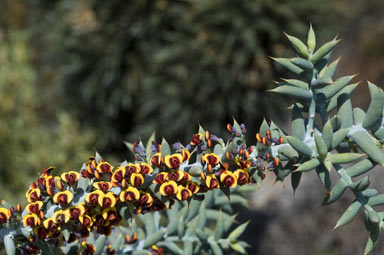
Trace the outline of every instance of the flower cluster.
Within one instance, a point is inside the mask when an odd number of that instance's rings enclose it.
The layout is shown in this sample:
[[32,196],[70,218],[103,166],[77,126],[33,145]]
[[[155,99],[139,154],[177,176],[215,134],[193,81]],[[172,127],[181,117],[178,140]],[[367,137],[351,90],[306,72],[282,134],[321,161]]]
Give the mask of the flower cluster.
[[[52,174],[54,167],[45,168],[37,181],[32,183],[26,194],[28,203],[21,215],[21,208],[18,209],[24,226],[32,229],[28,251],[32,253],[39,249],[33,244],[35,240],[43,240],[55,246],[80,240],[81,246],[80,250],[84,254],[93,254],[95,249],[92,244],[86,242],[86,238],[92,233],[109,236],[114,226],[118,226],[121,220],[129,218],[133,214],[139,214],[171,208],[176,201],[186,201],[190,203],[192,199],[199,200],[204,199],[204,193],[214,189],[228,190],[237,186],[257,182],[259,177],[265,178],[263,172],[271,161],[268,152],[262,157],[258,157],[254,146],[247,147],[245,143],[246,126],[236,124],[227,126],[233,137],[226,143],[221,139],[200,127],[199,132],[193,135],[191,141],[185,146],[179,143],[174,144],[171,148],[165,140],[160,144],[153,140],[145,148],[141,141],[133,143],[131,148],[135,156],[135,162],[124,162],[116,166],[102,159],[98,154],[83,165],[80,172],[70,171],[57,175]],[[12,210],[0,208],[0,224],[6,223],[12,216]],[[163,250],[154,245],[151,250],[153,254],[161,254]],[[260,139],[276,143],[270,136],[269,129],[265,137]],[[137,236],[131,236],[127,243],[137,240]],[[107,251],[109,255],[115,252],[112,248]],[[278,142],[283,142],[281,137]]]

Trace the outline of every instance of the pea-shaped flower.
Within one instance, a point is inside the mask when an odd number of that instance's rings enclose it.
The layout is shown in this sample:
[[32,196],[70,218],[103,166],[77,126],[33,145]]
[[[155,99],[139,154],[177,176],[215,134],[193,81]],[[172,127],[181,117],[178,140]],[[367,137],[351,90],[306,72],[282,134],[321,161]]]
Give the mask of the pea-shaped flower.
[[6,223],[11,216],[11,212],[7,209],[3,207],[1,208],[0,209],[0,224],[2,224]]
[[72,201],[73,197],[72,191],[66,190],[64,191],[59,192],[54,195],[53,200],[56,204],[60,204],[62,206],[66,206]]

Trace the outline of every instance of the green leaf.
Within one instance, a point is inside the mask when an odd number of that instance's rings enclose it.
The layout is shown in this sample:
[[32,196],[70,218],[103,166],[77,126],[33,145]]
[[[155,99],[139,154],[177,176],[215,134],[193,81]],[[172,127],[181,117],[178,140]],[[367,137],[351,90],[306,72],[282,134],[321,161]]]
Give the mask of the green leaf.
[[305,136],[305,128],[304,119],[302,115],[302,110],[295,104],[293,107],[291,114],[292,131],[292,135],[302,141],[304,140]]
[[364,154],[354,153],[340,153],[336,154],[329,154],[327,158],[331,163],[336,164],[341,164],[350,163],[364,156]]
[[365,116],[365,112],[361,109],[357,107],[353,109],[353,113],[354,123],[356,125],[361,124],[364,120]]
[[290,60],[291,62],[299,67],[304,70],[312,70],[314,68],[313,64],[305,59],[301,58],[291,58]]
[[95,255],[99,255],[102,254],[102,253],[104,249],[107,237],[104,235],[100,235],[97,239],[95,243],[95,246],[96,250]]
[[375,143],[367,132],[362,130],[358,130],[358,131],[353,132],[350,136],[363,152],[364,152],[374,161],[382,166],[384,166],[384,156],[380,149],[377,147]]
[[368,188],[370,184],[370,176],[367,176],[365,177],[359,181],[357,182],[352,183],[350,186],[350,188],[357,192],[360,192]]
[[166,229],[163,229],[148,236],[147,237],[145,240],[143,244],[143,248],[147,248],[153,246],[151,245],[155,244],[162,239],[166,231]]
[[378,239],[379,240],[381,229],[379,224],[376,224],[374,225],[369,237],[365,248],[364,255],[368,255],[373,249],[377,243]]
[[312,63],[316,63],[321,59],[323,58],[330,53],[339,41],[340,40],[336,40],[336,37],[335,39],[331,41],[326,43],[319,48],[312,56],[310,60],[311,60]]
[[350,222],[358,212],[361,207],[361,203],[358,201],[354,201],[347,209],[340,218],[334,228],[335,229],[344,225]]
[[342,179],[340,179],[336,184],[331,190],[331,191],[326,194],[326,198],[324,199],[323,204],[326,205],[330,204],[334,202],[341,197],[341,196],[344,192],[348,186],[346,182]]
[[310,157],[311,156],[313,151],[312,150],[311,148],[307,146],[307,145],[297,138],[293,136],[287,136],[286,138],[288,142],[294,149],[300,153]]
[[341,129],[335,132],[334,132],[333,136],[332,145],[332,149],[336,148],[346,137],[349,131],[349,129],[347,128],[343,129]]
[[[308,90],[309,88],[308,83],[305,82],[300,80],[292,79],[280,79],[282,80],[286,83],[285,84],[294,86],[298,88],[305,89],[303,90]],[[284,85],[283,83],[282,85]]]
[[309,160],[300,165],[296,170],[296,172],[304,172],[309,171],[319,166],[321,162],[320,161],[318,158],[313,158]]
[[205,203],[204,200],[201,204],[199,212],[197,216],[197,219],[196,228],[203,230],[206,224],[207,220],[205,208]]
[[188,171],[189,174],[195,177],[200,177],[202,172],[203,172],[203,171],[202,167],[198,166],[199,165],[195,165],[191,167]]
[[340,95],[345,94],[350,95],[359,84],[359,82],[357,83],[351,84],[346,86],[334,95],[329,101],[326,105],[326,112],[330,112],[331,111],[337,107],[337,100]]
[[335,72],[340,59],[341,58],[338,58],[330,64],[325,67],[320,71],[319,76],[322,77],[326,77],[333,78]]
[[233,243],[231,242],[230,244],[231,248],[237,252],[239,252],[241,254],[246,254],[246,251],[244,247],[237,242]]
[[341,129],[345,128],[349,128],[352,126],[353,122],[352,106],[351,101],[348,94],[341,94],[338,98],[337,100],[338,110],[337,114],[339,119],[341,123]]
[[354,75],[350,75],[352,76],[346,76],[339,78],[332,84],[322,88],[316,89],[316,101],[319,102],[323,102],[330,99],[330,98],[334,96],[341,90],[353,79]]
[[242,224],[239,226],[229,234],[228,238],[231,242],[235,242],[245,230],[247,226],[249,223],[249,221],[246,221],[248,222]]
[[314,132],[315,143],[317,148],[317,150],[319,154],[321,159],[324,160],[326,158],[328,151],[327,145],[321,136],[316,132]]
[[321,165],[316,168],[316,172],[318,175],[320,179],[326,190],[331,190],[331,182],[330,173],[328,169],[327,168],[323,162]]
[[301,74],[303,71],[304,70],[300,68],[294,64],[288,59],[284,58],[272,58],[271,56],[271,60],[272,59],[286,68],[292,72],[296,74]]
[[323,130],[322,137],[327,147],[327,152],[332,146],[333,134],[333,130],[330,119],[328,119],[323,128]]
[[368,109],[364,119],[363,124],[362,124],[364,128],[369,129],[375,126],[379,121],[381,122],[382,117],[382,113],[384,106],[384,94],[383,90],[372,83],[368,82],[369,89],[371,96],[371,102]]
[[171,154],[171,149],[168,143],[165,138],[162,139],[161,148],[161,156],[164,157]]
[[16,254],[16,250],[14,241],[11,235],[7,234],[9,235],[5,235],[3,240],[4,242],[5,250],[7,255],[14,255]]
[[374,164],[368,159],[364,159],[356,163],[350,167],[346,169],[346,173],[352,178],[360,175],[363,174],[368,171],[374,167]]
[[291,36],[287,34],[284,35],[287,37],[295,51],[301,56],[305,58],[308,58],[308,49],[306,45],[300,40],[297,38],[293,36]]
[[152,143],[153,141],[154,143],[156,136],[155,132],[153,132],[149,138],[146,145],[146,153],[147,161],[149,161],[151,156],[150,147],[151,149]]
[[212,251],[214,255],[223,255],[223,253],[220,247],[216,241],[209,241],[209,244]]
[[309,90],[307,90],[291,86],[285,85],[274,88],[274,89],[268,91],[284,95],[289,96],[295,99],[307,101],[311,101],[312,99],[312,92]]
[[315,49],[316,45],[316,38],[314,30],[313,29],[311,24],[308,32],[307,40],[307,44],[309,52],[313,53]]
[[214,232],[214,238],[217,242],[223,236],[224,232],[224,223],[222,213],[222,211],[220,210],[218,215]]
[[377,195],[370,198],[369,199],[367,203],[369,205],[373,207],[373,206],[384,205],[384,194],[379,194],[381,195]]
[[286,146],[282,146],[278,149],[278,153],[282,155],[292,161],[296,162],[298,160],[299,156],[298,152],[293,149],[293,148],[288,145],[284,145]]

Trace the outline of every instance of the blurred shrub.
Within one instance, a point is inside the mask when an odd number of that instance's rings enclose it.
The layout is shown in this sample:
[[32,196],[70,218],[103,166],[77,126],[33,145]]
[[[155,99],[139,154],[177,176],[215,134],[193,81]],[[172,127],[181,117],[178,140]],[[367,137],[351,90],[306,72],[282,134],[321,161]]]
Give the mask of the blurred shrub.
[[333,21],[335,11],[332,1],[261,0],[221,1],[216,0],[190,1],[143,0],[139,1],[104,1],[88,0],[76,1],[64,0],[54,1],[29,1],[31,28],[34,32],[33,42],[36,49],[45,44],[47,50],[34,56],[36,63],[49,69],[54,73],[66,106],[77,115],[82,124],[98,129],[98,133],[110,140],[106,150],[122,146],[122,139],[135,140],[139,134],[145,139],[154,129],[170,139],[183,140],[196,129],[197,121],[219,135],[223,135],[219,127],[231,121],[232,115],[246,124],[250,130],[255,130],[263,115],[271,113],[277,102],[272,103],[265,98],[263,92],[271,83],[273,67],[267,56],[283,56],[286,46],[281,44],[281,31],[288,31],[301,36],[310,21],[315,25],[321,22],[323,28]]
[[78,123],[67,114],[58,111],[54,119],[47,120],[42,117],[45,109],[49,108],[57,110],[57,106],[49,104],[43,101],[35,85],[36,75],[29,62],[29,58],[26,46],[26,33],[19,30],[10,30],[6,33],[0,30],[1,34],[0,47],[0,174],[0,198],[7,197],[13,202],[25,201],[23,193],[28,182],[41,172],[42,168],[51,165],[58,167],[58,171],[67,170],[68,167],[78,166],[80,168],[85,157],[93,154],[91,142],[95,137],[91,132],[80,129]]

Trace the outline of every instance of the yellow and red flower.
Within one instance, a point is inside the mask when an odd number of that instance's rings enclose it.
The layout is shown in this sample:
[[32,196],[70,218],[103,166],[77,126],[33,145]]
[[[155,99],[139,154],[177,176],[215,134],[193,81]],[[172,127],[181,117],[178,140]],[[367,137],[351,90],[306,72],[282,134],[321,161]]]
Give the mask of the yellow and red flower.
[[0,209],[0,224],[3,224],[7,222],[11,216],[11,214],[10,210],[7,209],[3,207],[1,208]]
[[225,171],[221,173],[220,178],[221,183],[225,186],[231,188],[233,188],[237,186],[237,179],[235,175],[231,172],[229,171]]
[[101,208],[105,209],[106,208],[114,207],[116,203],[116,199],[113,193],[111,192],[109,192],[105,194],[103,192],[98,198],[98,204],[99,204]]
[[154,199],[149,192],[140,191],[140,197],[138,201],[138,204],[142,206],[150,207],[153,204],[154,200]]
[[99,190],[103,191],[103,193],[105,193],[113,187],[112,183],[103,181],[99,181],[101,182],[97,182],[93,183],[93,187],[94,187]]
[[162,159],[161,153],[159,152],[157,153],[156,153],[151,157],[150,161],[151,165],[159,168],[161,167]]
[[173,181],[177,182],[181,181],[184,177],[184,171],[178,170],[174,171],[168,172],[167,178],[169,181]]
[[67,223],[70,219],[70,214],[69,210],[60,210],[62,209],[55,211],[52,217],[52,221],[56,224],[61,225]]
[[34,228],[34,232],[39,239],[44,239],[48,237],[49,233],[49,231],[45,228],[42,226],[38,226],[40,227]]
[[162,172],[158,173],[153,181],[153,183],[158,184],[162,184],[166,181],[168,180],[168,173],[166,172]]
[[220,157],[214,153],[207,153],[209,154],[204,154],[201,158],[202,164],[207,164],[209,174],[211,172],[213,167],[214,167],[220,163]]
[[198,193],[200,189],[200,186],[197,182],[193,182],[189,181],[186,186],[192,193],[193,194],[194,194]]
[[192,142],[191,140],[190,145],[194,146],[195,145],[199,145],[202,141],[203,134],[199,133],[192,135]]
[[127,201],[134,201],[139,200],[140,196],[140,193],[138,189],[134,187],[130,186],[127,189],[123,190],[120,194],[120,201],[124,202]]
[[97,205],[99,200],[100,195],[101,196],[105,194],[100,190],[96,190],[92,192],[87,194],[85,198],[85,201],[89,204],[93,205]]
[[30,213],[37,214],[39,212],[43,205],[43,202],[42,201],[38,201],[36,202],[32,202],[32,203],[27,205],[25,209]]
[[85,211],[86,211],[85,206],[86,205],[82,202],[83,203],[79,203],[77,206],[69,208],[70,218],[73,220],[78,220],[81,215],[84,215]]
[[144,182],[144,178],[142,174],[138,173],[133,173],[130,177],[130,183],[131,185],[136,187],[142,185]]
[[192,191],[187,188],[182,186],[183,185],[179,185],[177,190],[176,197],[178,200],[183,201],[191,197],[192,195]]
[[140,173],[144,176],[147,174],[152,174],[153,172],[153,168],[149,165],[145,163],[140,163],[139,165],[140,169]]
[[79,179],[80,175],[78,172],[72,171],[71,171],[61,174],[61,179],[64,181],[70,186],[72,185]]
[[112,185],[115,187],[117,187],[121,185],[123,180],[125,176],[126,171],[124,167],[118,167],[120,168],[116,169],[112,176],[111,181]]
[[174,154],[165,156],[164,161],[167,167],[168,167],[175,170],[176,169],[178,169],[183,161],[183,157],[182,154],[178,153]]
[[97,165],[96,170],[100,173],[108,173],[112,171],[113,167],[112,165],[107,162],[101,162]]
[[46,192],[49,194],[47,195],[53,196],[55,192],[55,179],[58,177],[48,176],[43,177],[45,178],[45,182]]
[[54,195],[53,200],[56,204],[60,204],[62,206],[66,206],[72,201],[73,197],[73,193],[71,191],[67,190],[59,192]]
[[167,182],[163,182],[165,183],[161,184],[159,191],[161,195],[166,196],[168,196],[173,195],[177,193],[178,187],[177,183],[174,181],[169,181]]
[[81,224],[82,227],[84,227],[88,228],[89,231],[91,226],[92,226],[93,222],[90,216],[86,214],[84,214],[79,216],[79,220]]
[[250,183],[250,180],[249,175],[246,170],[245,172],[243,169],[239,169],[234,172],[235,177],[236,175],[237,183],[240,185],[242,185]]
[[128,177],[135,173],[140,173],[140,168],[139,164],[135,164],[129,163],[126,165],[122,167],[125,169],[125,173]]
[[22,221],[25,226],[29,226],[34,227],[40,225],[41,222],[39,217],[35,214],[28,214],[24,216]]
[[210,190],[217,188],[219,188],[219,183],[215,175],[213,174],[208,174],[205,178],[205,183],[206,187]]
[[116,209],[117,208],[108,208],[104,210],[103,209],[102,214],[103,218],[108,221],[110,225],[118,225],[121,219],[121,217],[117,214]]
[[189,150],[185,149],[182,149],[181,152],[183,161],[188,161],[190,158],[190,154]]
[[31,188],[33,189],[29,189],[26,194],[27,199],[29,203],[41,200],[41,192],[39,188]]

